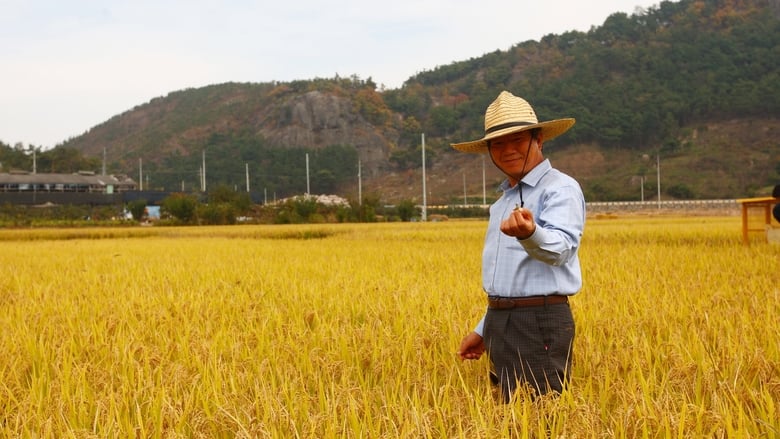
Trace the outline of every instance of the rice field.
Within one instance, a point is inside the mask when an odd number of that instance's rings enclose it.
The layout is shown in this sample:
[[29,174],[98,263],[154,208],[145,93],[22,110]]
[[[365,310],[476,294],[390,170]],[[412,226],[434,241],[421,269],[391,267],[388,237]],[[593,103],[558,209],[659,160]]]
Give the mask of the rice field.
[[478,321],[485,308],[479,269],[485,221],[374,224],[51,230],[0,230],[0,437],[45,438],[332,438],[661,437],[780,437],[780,244],[741,245],[739,217],[632,217],[588,220],[581,252],[585,288],[571,301],[577,327],[571,389],[559,397],[532,400],[521,394],[511,404],[503,404],[487,378],[487,359],[463,363],[454,355],[461,338]]

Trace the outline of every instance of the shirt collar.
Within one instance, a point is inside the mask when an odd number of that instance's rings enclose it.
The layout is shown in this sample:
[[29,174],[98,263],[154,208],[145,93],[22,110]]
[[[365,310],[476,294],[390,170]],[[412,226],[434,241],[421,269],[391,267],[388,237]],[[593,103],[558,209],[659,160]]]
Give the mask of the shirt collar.
[[[528,172],[521,180],[521,182],[529,186],[534,187],[538,184],[542,177],[552,168],[549,159],[545,159]],[[511,189],[509,185],[509,180],[505,179],[500,185],[500,189],[504,191]]]

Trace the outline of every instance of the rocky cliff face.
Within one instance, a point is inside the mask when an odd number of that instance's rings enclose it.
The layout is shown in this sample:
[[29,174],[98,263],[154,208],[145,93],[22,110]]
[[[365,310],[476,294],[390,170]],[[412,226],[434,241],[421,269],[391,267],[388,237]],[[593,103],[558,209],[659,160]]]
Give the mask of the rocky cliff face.
[[303,94],[291,96],[288,100],[280,102],[268,110],[258,115],[255,125],[262,136],[273,144],[297,146],[315,149],[330,145],[350,145],[356,147],[367,172],[375,175],[387,162],[392,144],[397,140],[398,134],[391,129],[384,129],[378,132],[376,127],[363,118],[354,108],[353,102],[348,98],[317,91],[311,91]]

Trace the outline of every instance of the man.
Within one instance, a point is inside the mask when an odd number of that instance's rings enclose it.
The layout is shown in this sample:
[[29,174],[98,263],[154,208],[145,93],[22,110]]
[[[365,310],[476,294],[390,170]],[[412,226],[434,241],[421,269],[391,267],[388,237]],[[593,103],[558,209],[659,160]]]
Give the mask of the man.
[[543,143],[567,131],[576,122],[570,118],[539,122],[532,107],[523,99],[504,90],[487,109],[485,115],[485,136],[480,140],[450,145],[456,150],[475,153],[488,153],[494,163],[507,177],[500,187],[504,194],[490,207],[490,218],[483,251],[482,270],[483,287],[488,297],[487,312],[474,330],[463,338],[458,353],[461,359],[478,359],[487,350],[504,399],[508,403],[518,385],[529,386],[538,396],[550,392],[561,392],[569,382],[575,326],[567,298],[580,290],[582,282],[578,253],[585,221],[585,201],[579,184],[572,178],[553,168],[543,154]]

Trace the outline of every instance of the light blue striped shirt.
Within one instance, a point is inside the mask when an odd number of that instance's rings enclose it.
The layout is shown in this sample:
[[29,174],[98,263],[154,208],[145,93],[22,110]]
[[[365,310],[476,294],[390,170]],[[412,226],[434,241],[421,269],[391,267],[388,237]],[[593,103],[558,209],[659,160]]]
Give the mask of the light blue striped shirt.
[[[500,224],[521,201],[518,185],[510,187],[507,179],[501,185],[502,195],[490,208],[490,218],[484,246],[482,267],[483,289],[490,296],[515,297],[558,294],[563,295],[572,295],[578,292],[582,285],[582,277],[577,251],[580,245],[585,221],[585,200],[579,184],[571,177],[553,168],[546,158],[521,180],[525,208],[532,212],[537,226],[533,235],[521,241],[500,231]],[[484,316],[475,329],[478,334],[483,335]]]

